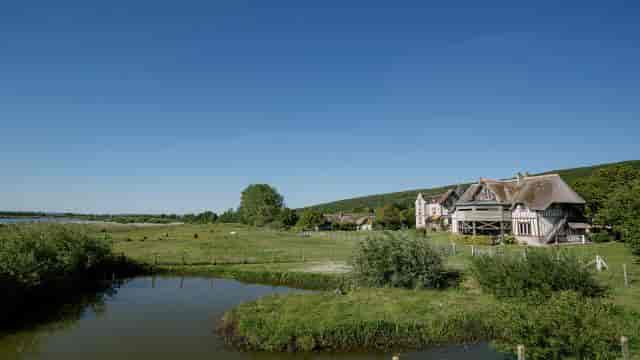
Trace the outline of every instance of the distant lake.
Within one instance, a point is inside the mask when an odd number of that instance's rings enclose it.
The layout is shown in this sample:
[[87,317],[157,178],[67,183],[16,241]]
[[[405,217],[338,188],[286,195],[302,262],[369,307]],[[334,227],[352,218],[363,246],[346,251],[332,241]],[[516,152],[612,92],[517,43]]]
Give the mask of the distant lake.
[[66,217],[10,217],[4,218],[0,217],[0,224],[5,224],[28,223],[64,223],[84,224],[97,223],[97,221],[91,221],[79,219],[70,218]]

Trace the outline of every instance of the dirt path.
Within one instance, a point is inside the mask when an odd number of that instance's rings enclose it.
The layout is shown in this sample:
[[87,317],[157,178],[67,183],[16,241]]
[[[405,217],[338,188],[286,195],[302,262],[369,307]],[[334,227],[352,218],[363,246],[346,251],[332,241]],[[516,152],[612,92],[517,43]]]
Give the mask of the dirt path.
[[351,272],[352,268],[346,264],[341,262],[326,262],[324,263],[317,263],[311,264],[303,269],[304,272],[321,273],[341,274]]

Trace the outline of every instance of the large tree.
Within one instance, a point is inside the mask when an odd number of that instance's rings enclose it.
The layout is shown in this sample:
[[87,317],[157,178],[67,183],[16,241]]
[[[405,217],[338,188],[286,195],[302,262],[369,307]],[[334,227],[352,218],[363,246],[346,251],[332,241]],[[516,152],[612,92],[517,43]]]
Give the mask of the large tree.
[[247,224],[257,226],[263,226],[276,220],[284,204],[284,197],[278,193],[276,189],[269,185],[265,184],[251,184],[242,192],[241,199],[241,203],[239,209],[242,221]]
[[293,210],[285,207],[281,211],[279,217],[279,219],[282,224],[285,228],[290,228],[296,225],[298,221],[298,217],[297,213]]
[[631,246],[635,253],[640,255],[640,171],[628,165],[621,165],[610,168],[606,168],[596,171],[593,175],[577,181],[574,188],[587,201],[587,215],[591,217],[594,223],[604,226],[610,226],[616,236]]
[[297,226],[304,230],[314,230],[318,226],[322,225],[325,220],[321,212],[311,209],[305,209],[300,217],[298,221]]
[[613,231],[620,236],[621,240],[629,244],[635,253],[640,255],[640,178],[627,185],[618,187],[608,198],[596,216],[598,222],[612,226]]
[[409,228],[414,228],[416,224],[416,219],[415,208],[411,207],[401,211],[401,217],[402,223],[408,227]]
[[397,230],[401,228],[402,222],[401,209],[397,205],[393,204],[387,204],[380,208],[376,209],[375,214],[375,220],[376,224],[386,229],[393,230]]
[[631,183],[636,180],[640,179],[640,171],[628,165],[620,165],[612,167],[604,168],[598,170],[590,176],[576,181],[573,187],[586,201],[586,211],[588,216],[597,222],[607,220],[597,215],[607,206],[611,197],[620,192],[629,191]]

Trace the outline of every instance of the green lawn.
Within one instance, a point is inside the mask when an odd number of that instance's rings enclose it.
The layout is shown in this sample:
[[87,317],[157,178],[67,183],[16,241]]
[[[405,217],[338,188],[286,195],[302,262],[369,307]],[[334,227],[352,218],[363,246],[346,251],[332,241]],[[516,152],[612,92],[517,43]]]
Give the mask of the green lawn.
[[173,265],[182,263],[191,264],[253,264],[319,262],[332,260],[345,262],[349,257],[357,240],[367,234],[353,232],[337,233],[322,233],[305,236],[291,232],[268,231],[235,224],[211,224],[204,225],[155,226],[151,227],[128,227],[116,226],[105,228],[108,235],[114,239],[114,251],[123,252],[130,258],[151,264],[158,260],[159,264]]

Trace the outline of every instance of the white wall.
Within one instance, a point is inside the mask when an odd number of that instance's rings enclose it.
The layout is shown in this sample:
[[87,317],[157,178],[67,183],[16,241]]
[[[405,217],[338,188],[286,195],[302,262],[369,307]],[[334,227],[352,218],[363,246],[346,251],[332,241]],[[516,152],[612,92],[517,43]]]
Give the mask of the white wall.
[[424,228],[426,225],[426,211],[425,202],[422,198],[418,198],[416,201],[416,228],[421,229],[419,228]]

